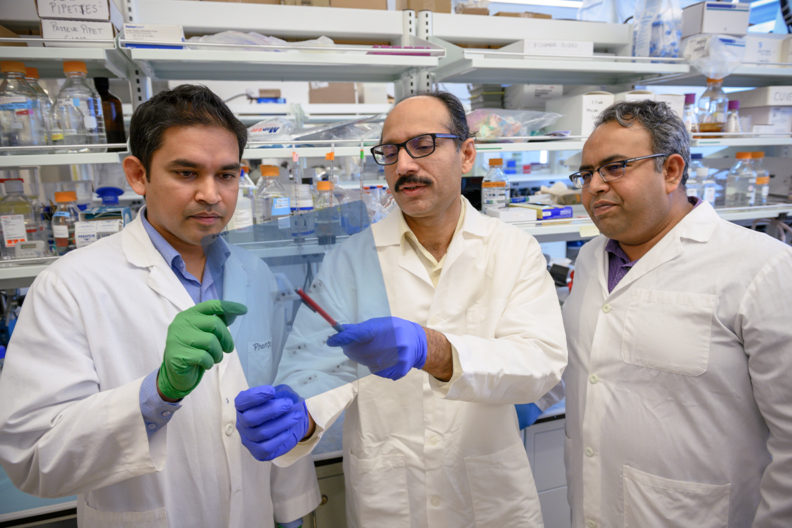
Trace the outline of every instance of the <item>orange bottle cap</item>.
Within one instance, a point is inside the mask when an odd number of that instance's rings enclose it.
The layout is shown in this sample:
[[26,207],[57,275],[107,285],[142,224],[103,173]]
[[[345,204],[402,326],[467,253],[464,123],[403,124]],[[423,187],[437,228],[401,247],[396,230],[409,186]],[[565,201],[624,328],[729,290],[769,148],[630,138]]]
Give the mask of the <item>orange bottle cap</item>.
[[5,73],[13,72],[20,73],[25,73],[25,67],[23,62],[15,61],[2,61],[0,64],[0,72]]
[[325,156],[325,160],[332,161],[334,160],[334,152],[327,152]]
[[332,190],[333,188],[333,181],[322,180],[317,182],[317,190],[321,191],[325,191]]
[[54,193],[55,203],[61,203],[73,201],[77,199],[75,191],[59,191]]
[[279,168],[274,165],[260,165],[260,172],[262,177],[279,177]]
[[26,67],[25,72],[26,70],[26,77],[31,78],[39,79],[39,73],[37,68],[33,67]]
[[87,68],[85,62],[81,61],[65,61],[63,64],[63,69],[64,73],[71,73],[76,72],[87,73]]

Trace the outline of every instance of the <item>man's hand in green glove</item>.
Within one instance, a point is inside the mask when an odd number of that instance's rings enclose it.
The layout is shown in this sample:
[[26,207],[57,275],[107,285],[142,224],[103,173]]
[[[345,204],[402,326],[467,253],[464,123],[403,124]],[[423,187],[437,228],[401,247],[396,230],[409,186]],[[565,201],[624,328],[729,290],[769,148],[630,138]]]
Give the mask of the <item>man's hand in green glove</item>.
[[171,400],[179,400],[191,392],[201,380],[203,372],[222,360],[223,352],[227,353],[232,351],[234,346],[232,337],[227,327],[234,321],[235,317],[247,313],[246,305],[229,301],[211,300],[196,305],[177,314],[168,329],[163,361],[157,377],[157,384],[161,397]]

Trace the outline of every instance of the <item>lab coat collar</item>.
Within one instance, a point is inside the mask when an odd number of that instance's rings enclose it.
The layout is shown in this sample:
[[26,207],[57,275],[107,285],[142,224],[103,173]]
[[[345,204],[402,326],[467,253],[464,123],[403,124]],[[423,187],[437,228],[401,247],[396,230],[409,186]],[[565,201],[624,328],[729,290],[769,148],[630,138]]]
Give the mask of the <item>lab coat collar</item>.
[[122,241],[122,250],[129,263],[134,266],[148,269],[147,285],[160,295],[167,299],[180,310],[184,310],[194,305],[194,301],[160,253],[155,247],[144,228],[141,218],[145,208],[141,208],[137,216],[121,233]]
[[[707,242],[711,237],[720,219],[710,204],[703,202],[692,210],[642,257],[635,264],[631,269],[614,288],[610,295],[616,294],[620,291],[661,265],[678,257],[682,252],[687,241],[698,243]],[[607,291],[608,261],[607,253],[604,249],[606,242],[603,236],[602,248],[600,259],[600,280],[606,296],[608,295]]]

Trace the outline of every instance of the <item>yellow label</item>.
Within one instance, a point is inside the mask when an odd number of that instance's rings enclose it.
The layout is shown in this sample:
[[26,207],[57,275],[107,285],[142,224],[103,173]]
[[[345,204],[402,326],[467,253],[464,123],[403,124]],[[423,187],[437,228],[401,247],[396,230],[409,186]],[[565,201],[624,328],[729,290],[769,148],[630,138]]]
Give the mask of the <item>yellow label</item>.
[[491,188],[506,187],[506,183],[505,182],[493,181],[484,181],[486,182],[482,182],[482,188]]
[[756,185],[762,185],[769,184],[769,176],[764,176],[762,177],[757,177],[756,180]]

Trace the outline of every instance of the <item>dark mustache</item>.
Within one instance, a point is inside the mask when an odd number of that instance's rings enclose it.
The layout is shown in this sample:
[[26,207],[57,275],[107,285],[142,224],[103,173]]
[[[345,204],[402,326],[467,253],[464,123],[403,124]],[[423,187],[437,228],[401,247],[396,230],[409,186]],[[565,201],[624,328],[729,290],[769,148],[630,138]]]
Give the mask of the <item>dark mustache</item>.
[[415,184],[430,185],[432,184],[431,180],[413,175],[407,175],[399,178],[395,185],[395,192],[398,192],[404,185],[411,184]]

